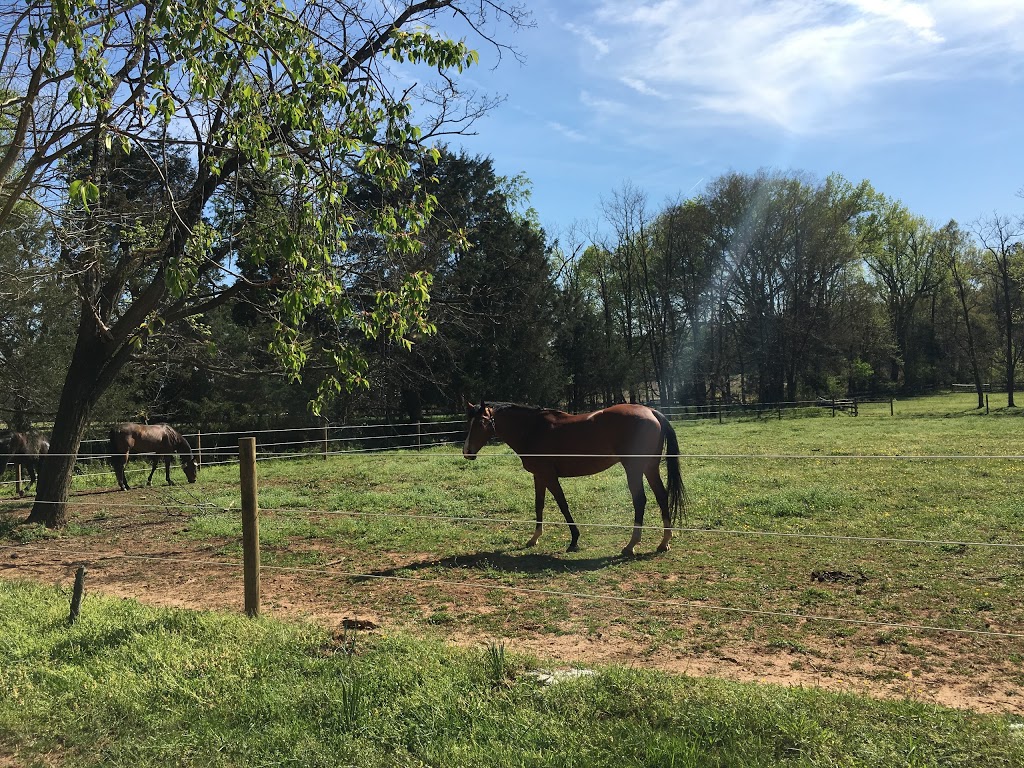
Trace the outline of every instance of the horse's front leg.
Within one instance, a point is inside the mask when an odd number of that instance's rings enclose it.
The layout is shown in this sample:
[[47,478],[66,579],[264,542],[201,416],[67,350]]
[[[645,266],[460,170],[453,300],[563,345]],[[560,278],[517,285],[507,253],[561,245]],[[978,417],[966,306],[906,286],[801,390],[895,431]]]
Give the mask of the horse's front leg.
[[148,478],[147,482],[147,486],[151,486],[153,477],[159,463],[159,457],[154,457],[151,461],[151,471]]
[[536,545],[540,538],[543,532],[543,513],[547,488],[545,481],[534,474],[535,494],[535,511],[536,523],[535,530],[533,535],[526,545],[528,547],[532,547]]
[[634,524],[631,538],[628,544],[622,549],[622,555],[633,556],[635,547],[641,540],[645,509],[647,500],[643,485],[643,474],[639,471],[627,471],[627,481],[634,508]]
[[579,530],[572,517],[563,491],[557,477],[548,479],[548,488],[551,492],[561,511],[569,527],[571,535],[570,545],[567,549],[568,552],[574,552],[579,550],[578,540],[579,538]]

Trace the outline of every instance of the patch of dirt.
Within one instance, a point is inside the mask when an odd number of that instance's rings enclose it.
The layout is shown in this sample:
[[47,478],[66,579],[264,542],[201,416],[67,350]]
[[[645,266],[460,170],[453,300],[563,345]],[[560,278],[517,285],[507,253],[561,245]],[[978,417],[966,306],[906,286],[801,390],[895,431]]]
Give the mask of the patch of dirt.
[[[510,650],[570,665],[609,663],[738,681],[814,687],[881,697],[906,698],[985,713],[1024,713],[1023,669],[1006,660],[1005,644],[993,655],[991,641],[970,636],[929,639],[913,636],[914,656],[878,638],[882,633],[863,629],[856,638],[820,639],[820,647],[778,648],[740,620],[700,651],[663,639],[651,644],[625,621],[589,631],[573,617],[588,598],[567,597],[569,618],[551,619],[515,612],[543,604],[547,594],[515,596],[510,610],[487,599],[492,586],[457,582],[458,575],[411,584],[417,571],[449,567],[454,573],[484,559],[491,563],[506,555],[490,553],[439,559],[429,553],[393,553],[364,578],[352,580],[349,574],[361,555],[310,542],[302,550],[315,559],[315,565],[284,568],[265,564],[261,574],[263,614],[280,620],[314,620],[337,634],[405,630],[438,634],[461,646],[480,647],[499,639]],[[76,507],[76,522],[90,530],[89,536],[45,538],[24,544],[0,540],[0,578],[60,585],[70,591],[78,565],[87,565],[86,591],[165,607],[242,612],[243,590],[240,556],[222,554],[238,542],[193,541],[183,536],[190,518],[160,510],[101,510],[102,501],[93,509]],[[694,640],[709,625],[677,613],[670,616],[677,635]],[[0,510],[0,522],[25,518],[28,507]],[[643,592],[640,580],[621,584],[623,594]],[[489,629],[474,631],[478,619]],[[500,637],[489,628],[504,627]]]

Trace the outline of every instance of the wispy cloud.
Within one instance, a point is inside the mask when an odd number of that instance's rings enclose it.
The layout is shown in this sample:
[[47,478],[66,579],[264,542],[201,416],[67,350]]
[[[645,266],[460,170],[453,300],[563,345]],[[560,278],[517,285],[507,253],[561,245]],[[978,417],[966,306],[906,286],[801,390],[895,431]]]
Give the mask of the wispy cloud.
[[643,95],[656,97],[663,99],[668,98],[667,95],[653,88],[641,79],[637,78],[624,76],[620,78],[620,82],[635,91]]
[[565,23],[565,29],[580,38],[590,46],[600,58],[606,55],[610,52],[610,45],[606,40],[599,37],[588,27],[582,27],[572,23]]
[[[796,134],[826,131],[862,118],[861,105],[897,82],[959,80],[974,76],[993,77],[1013,69],[1005,58],[1014,56],[1018,67],[1023,67],[1024,39],[1016,33],[1024,27],[1024,2],[1017,0],[835,0],[827,3],[799,0],[604,0],[592,15],[566,27],[601,53],[589,75],[623,84],[639,94],[672,98],[675,119],[770,124]],[[606,113],[609,105],[603,99],[589,99],[592,107]]]
[[548,121],[547,124],[549,128],[574,142],[583,142],[588,140],[587,135],[583,132],[565,125],[556,121]]

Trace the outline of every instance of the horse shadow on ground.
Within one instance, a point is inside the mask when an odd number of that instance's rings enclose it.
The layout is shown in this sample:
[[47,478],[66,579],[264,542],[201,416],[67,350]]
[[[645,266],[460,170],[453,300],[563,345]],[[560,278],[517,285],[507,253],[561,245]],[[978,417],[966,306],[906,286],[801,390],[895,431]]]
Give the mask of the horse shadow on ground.
[[653,552],[626,556],[620,554],[568,559],[563,555],[530,551],[524,548],[495,550],[453,555],[441,558],[429,559],[369,572],[354,581],[365,581],[376,578],[398,576],[425,570],[453,570],[498,571],[504,573],[533,574],[557,574],[590,572],[597,571],[619,564],[653,559],[658,554]]

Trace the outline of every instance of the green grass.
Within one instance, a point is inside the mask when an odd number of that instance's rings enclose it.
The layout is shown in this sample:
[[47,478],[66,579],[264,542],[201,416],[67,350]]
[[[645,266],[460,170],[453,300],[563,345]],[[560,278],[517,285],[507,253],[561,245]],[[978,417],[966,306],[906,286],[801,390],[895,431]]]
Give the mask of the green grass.
[[87,596],[81,620],[71,627],[66,623],[67,593],[0,580],[0,763],[24,766],[331,766],[855,766],[1014,766],[1024,764],[1021,718],[984,716],[907,701],[878,701],[810,689],[735,684],[614,667],[599,667],[596,675],[544,686],[530,673],[547,665],[496,645],[466,650],[407,636],[330,637],[322,628],[207,613],[151,609],[132,602]]
[[[1024,661],[1016,634],[1024,633],[1024,549],[978,544],[1024,544],[1024,467],[1019,459],[969,457],[1024,455],[1024,423],[1018,410],[977,411],[966,394],[897,402],[892,417],[887,403],[863,407],[859,416],[676,423],[689,499],[684,530],[666,555],[653,555],[658,531],[647,531],[637,559],[618,556],[629,535],[632,513],[622,469],[562,483],[582,533],[580,553],[564,553],[569,537],[556,506],[548,499],[546,534],[535,549],[523,548],[533,528],[533,479],[503,445],[488,446],[474,463],[452,449],[259,462],[263,565],[295,569],[295,589],[305,583],[322,606],[355,605],[380,616],[387,626],[427,638],[475,635],[511,640],[572,635],[628,641],[649,658],[727,655],[738,646],[755,655],[799,654],[827,679],[835,665],[868,665],[860,679],[882,680],[938,670],[959,681],[992,675],[1001,689],[1024,700]],[[47,546],[94,542],[132,552],[151,525],[173,548],[203,548],[203,560],[241,557],[237,466],[205,467],[197,484],[75,497],[88,506],[72,514],[73,527],[59,535],[21,524],[25,504],[0,501],[0,537],[18,542],[46,541]],[[820,581],[812,576],[823,571],[857,578]],[[104,487],[102,478],[89,478],[81,490]],[[658,524],[651,500],[647,524]]]

